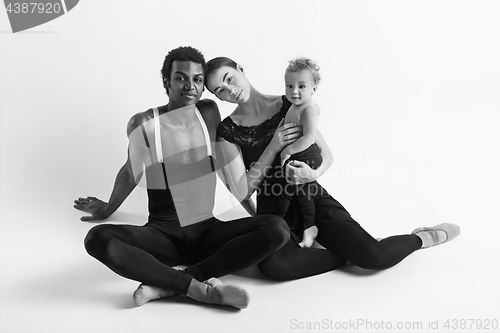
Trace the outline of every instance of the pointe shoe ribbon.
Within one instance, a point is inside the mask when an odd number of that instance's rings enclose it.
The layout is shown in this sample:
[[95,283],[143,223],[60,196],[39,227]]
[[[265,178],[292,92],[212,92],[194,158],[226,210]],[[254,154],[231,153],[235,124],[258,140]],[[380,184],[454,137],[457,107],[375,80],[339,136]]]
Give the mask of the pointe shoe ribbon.
[[[460,233],[460,227],[457,225],[449,223],[443,223],[432,227],[423,227],[413,230],[411,234],[416,234],[420,232],[426,232],[424,231],[430,232],[432,237],[435,241],[434,244],[421,248],[426,248],[438,245],[452,240],[457,237]],[[446,239],[442,242],[438,242],[436,231],[443,231],[446,235]]]
[[[203,282],[211,287],[217,293],[220,298],[220,305],[231,306],[239,309],[243,309],[247,307],[249,303],[250,297],[248,293],[242,288],[236,285],[224,285],[219,279],[215,278],[211,278],[207,280]],[[207,296],[207,303],[214,303],[210,300],[211,296],[210,290]]]

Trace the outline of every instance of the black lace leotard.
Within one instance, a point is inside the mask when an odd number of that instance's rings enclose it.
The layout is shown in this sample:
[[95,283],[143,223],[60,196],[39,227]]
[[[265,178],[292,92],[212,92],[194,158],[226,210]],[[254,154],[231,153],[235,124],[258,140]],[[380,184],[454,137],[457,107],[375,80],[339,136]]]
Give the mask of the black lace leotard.
[[267,146],[271,141],[276,130],[280,122],[285,116],[292,104],[287,100],[285,96],[282,96],[283,104],[279,111],[270,118],[258,125],[252,126],[243,126],[235,124],[230,117],[226,117],[219,125],[217,131],[217,135],[225,139],[226,141],[237,144],[240,148],[242,152],[244,162],[247,169],[250,169],[251,164],[257,161]]

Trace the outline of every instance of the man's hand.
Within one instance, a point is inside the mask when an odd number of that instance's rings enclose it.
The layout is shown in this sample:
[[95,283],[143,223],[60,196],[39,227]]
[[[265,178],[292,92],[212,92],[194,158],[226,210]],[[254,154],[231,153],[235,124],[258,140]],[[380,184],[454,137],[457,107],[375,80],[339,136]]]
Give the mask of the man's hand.
[[105,212],[106,210],[107,203],[95,197],[90,197],[85,198],[79,198],[73,202],[75,203],[74,208],[75,208],[84,212],[91,214],[91,216],[85,216],[81,217],[81,221],[93,222],[102,221],[106,219],[109,215]]

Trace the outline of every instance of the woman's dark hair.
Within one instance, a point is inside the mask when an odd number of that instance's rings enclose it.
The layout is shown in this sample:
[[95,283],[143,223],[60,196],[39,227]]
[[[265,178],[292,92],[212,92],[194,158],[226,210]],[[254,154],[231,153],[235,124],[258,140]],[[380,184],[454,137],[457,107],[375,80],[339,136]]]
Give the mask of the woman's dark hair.
[[205,77],[205,84],[206,88],[210,91],[210,90],[207,85],[208,77],[215,71],[223,67],[230,67],[238,70],[238,66],[236,62],[229,58],[225,57],[216,57],[207,62],[206,66]]
[[175,61],[190,61],[201,64],[203,68],[204,73],[206,73],[207,68],[205,60],[203,55],[198,49],[189,46],[185,47],[179,47],[170,51],[166,56],[161,70],[161,73],[164,85],[167,90],[168,95],[168,87],[166,83],[170,80],[171,73],[174,60]]

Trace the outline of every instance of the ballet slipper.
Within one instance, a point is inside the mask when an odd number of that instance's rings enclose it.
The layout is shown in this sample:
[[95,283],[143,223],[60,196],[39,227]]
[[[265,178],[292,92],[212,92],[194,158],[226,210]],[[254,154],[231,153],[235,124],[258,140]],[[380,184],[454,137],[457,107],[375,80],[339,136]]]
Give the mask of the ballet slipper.
[[179,294],[170,290],[160,288],[141,284],[136,290],[133,295],[134,302],[138,307],[143,305],[150,301],[162,298],[171,297],[179,295]]
[[[449,223],[444,223],[431,227],[424,227],[418,228],[412,231],[412,234],[417,234],[421,232],[428,232],[432,239],[432,243],[425,246],[423,244],[421,248],[427,248],[448,242],[452,240],[457,237],[460,233],[460,227],[457,225]],[[447,237],[445,239],[440,241],[438,235],[437,231],[443,231]]]
[[239,309],[243,309],[247,307],[249,303],[250,297],[248,293],[242,288],[236,285],[224,285],[219,279],[216,278],[215,277],[203,282],[211,287],[207,289],[206,303],[216,304],[226,306],[231,306]]

